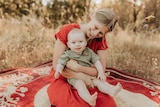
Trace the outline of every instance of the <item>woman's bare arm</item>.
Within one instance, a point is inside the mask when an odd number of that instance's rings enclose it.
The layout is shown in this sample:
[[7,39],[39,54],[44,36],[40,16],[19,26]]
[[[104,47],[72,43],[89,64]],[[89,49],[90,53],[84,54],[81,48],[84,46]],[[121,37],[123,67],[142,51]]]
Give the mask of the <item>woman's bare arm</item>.
[[106,64],[107,58],[106,60],[107,56],[106,58],[107,54],[106,56],[106,50],[98,50],[97,53],[98,57],[99,56],[101,64],[102,64],[104,72],[106,68]]
[[68,68],[75,71],[76,72],[81,72],[91,76],[97,76],[97,69],[93,66],[94,67],[89,67],[80,65],[74,60],[70,60],[69,62],[68,60],[67,67]]
[[79,71],[77,72],[82,72],[88,75],[93,76],[97,76],[98,73],[96,68],[94,67],[80,66],[77,70]]
[[56,66],[58,62],[58,60],[62,54],[63,54],[67,47],[58,39],[55,41],[54,49],[53,62],[53,68],[56,69]]
[[64,73],[63,71],[61,75],[64,77],[71,78],[76,78],[84,81],[87,85],[87,86],[94,87],[94,85],[92,81],[92,79],[96,78],[92,76],[90,76],[81,72],[77,72],[70,70],[72,69],[65,68]]

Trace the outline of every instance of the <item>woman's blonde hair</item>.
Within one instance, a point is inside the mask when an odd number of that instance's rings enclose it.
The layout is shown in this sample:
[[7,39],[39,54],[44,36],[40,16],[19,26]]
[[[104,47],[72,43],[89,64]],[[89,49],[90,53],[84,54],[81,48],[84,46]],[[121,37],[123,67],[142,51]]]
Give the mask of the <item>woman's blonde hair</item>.
[[98,22],[105,24],[109,29],[111,31],[114,29],[115,25],[118,20],[118,18],[113,11],[107,8],[102,8],[104,9],[100,9],[95,12],[95,18],[96,18]]

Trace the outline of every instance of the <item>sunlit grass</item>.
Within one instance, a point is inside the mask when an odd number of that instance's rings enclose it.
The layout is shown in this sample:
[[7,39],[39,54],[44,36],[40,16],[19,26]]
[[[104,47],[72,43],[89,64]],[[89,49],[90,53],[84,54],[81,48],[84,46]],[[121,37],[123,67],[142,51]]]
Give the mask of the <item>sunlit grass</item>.
[[16,19],[9,20],[1,19],[0,22],[0,27],[3,29],[0,29],[0,68],[1,70],[13,68],[18,67],[28,67],[37,65],[44,62],[52,59],[54,39],[54,30],[50,29],[48,29],[42,26],[40,20],[34,19],[36,18],[23,18],[21,21]]
[[[21,20],[13,19],[12,20],[0,19],[0,70],[10,69],[17,67],[32,67],[45,62],[52,60],[52,57],[55,51],[53,50],[54,44],[54,37],[55,29],[45,28],[41,23],[41,19],[36,19],[33,17],[27,18],[29,17],[25,17]],[[127,30],[124,31],[117,27],[114,32],[108,33],[106,37],[109,47],[106,54],[107,56],[107,67],[110,67],[125,71],[125,72],[156,82],[160,83],[160,54],[159,56],[160,50],[160,37],[157,33],[150,36],[145,35],[147,34],[141,33],[135,34]]]
[[132,74],[149,80],[160,83],[160,54],[159,56],[160,50],[160,38],[159,34],[154,34],[150,36],[147,36],[143,33],[139,33],[137,34],[127,31],[118,30],[118,31],[116,35],[113,31],[112,33],[107,35],[107,39],[109,47],[107,51],[107,66],[110,67],[111,67],[128,72],[130,74]]

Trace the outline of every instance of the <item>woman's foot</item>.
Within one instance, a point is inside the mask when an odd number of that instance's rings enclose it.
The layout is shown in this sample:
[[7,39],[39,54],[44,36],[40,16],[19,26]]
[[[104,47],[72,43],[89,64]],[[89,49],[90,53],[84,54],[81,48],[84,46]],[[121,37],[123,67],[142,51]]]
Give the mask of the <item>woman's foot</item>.
[[88,104],[93,107],[96,105],[96,101],[98,93],[96,91],[95,93],[91,95],[91,99],[89,100]]

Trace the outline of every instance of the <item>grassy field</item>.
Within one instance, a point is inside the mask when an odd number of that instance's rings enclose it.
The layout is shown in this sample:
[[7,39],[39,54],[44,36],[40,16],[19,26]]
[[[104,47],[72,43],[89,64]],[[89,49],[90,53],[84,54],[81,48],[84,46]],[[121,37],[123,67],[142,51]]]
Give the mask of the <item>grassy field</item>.
[[[4,19],[0,19],[0,70],[10,69],[17,67],[32,67],[45,62],[52,60],[52,57],[55,51],[54,50],[54,33],[59,29],[52,29],[46,28],[40,23],[43,22],[39,19],[25,17],[21,20],[12,19],[8,20]],[[147,33],[139,33],[135,34],[128,30],[123,30],[118,27],[113,31],[115,32],[108,33],[106,37],[109,47],[106,53],[107,57],[107,66],[110,67],[125,71],[126,72],[149,80],[155,82],[160,83],[160,34],[151,34],[151,36],[147,36]]]

